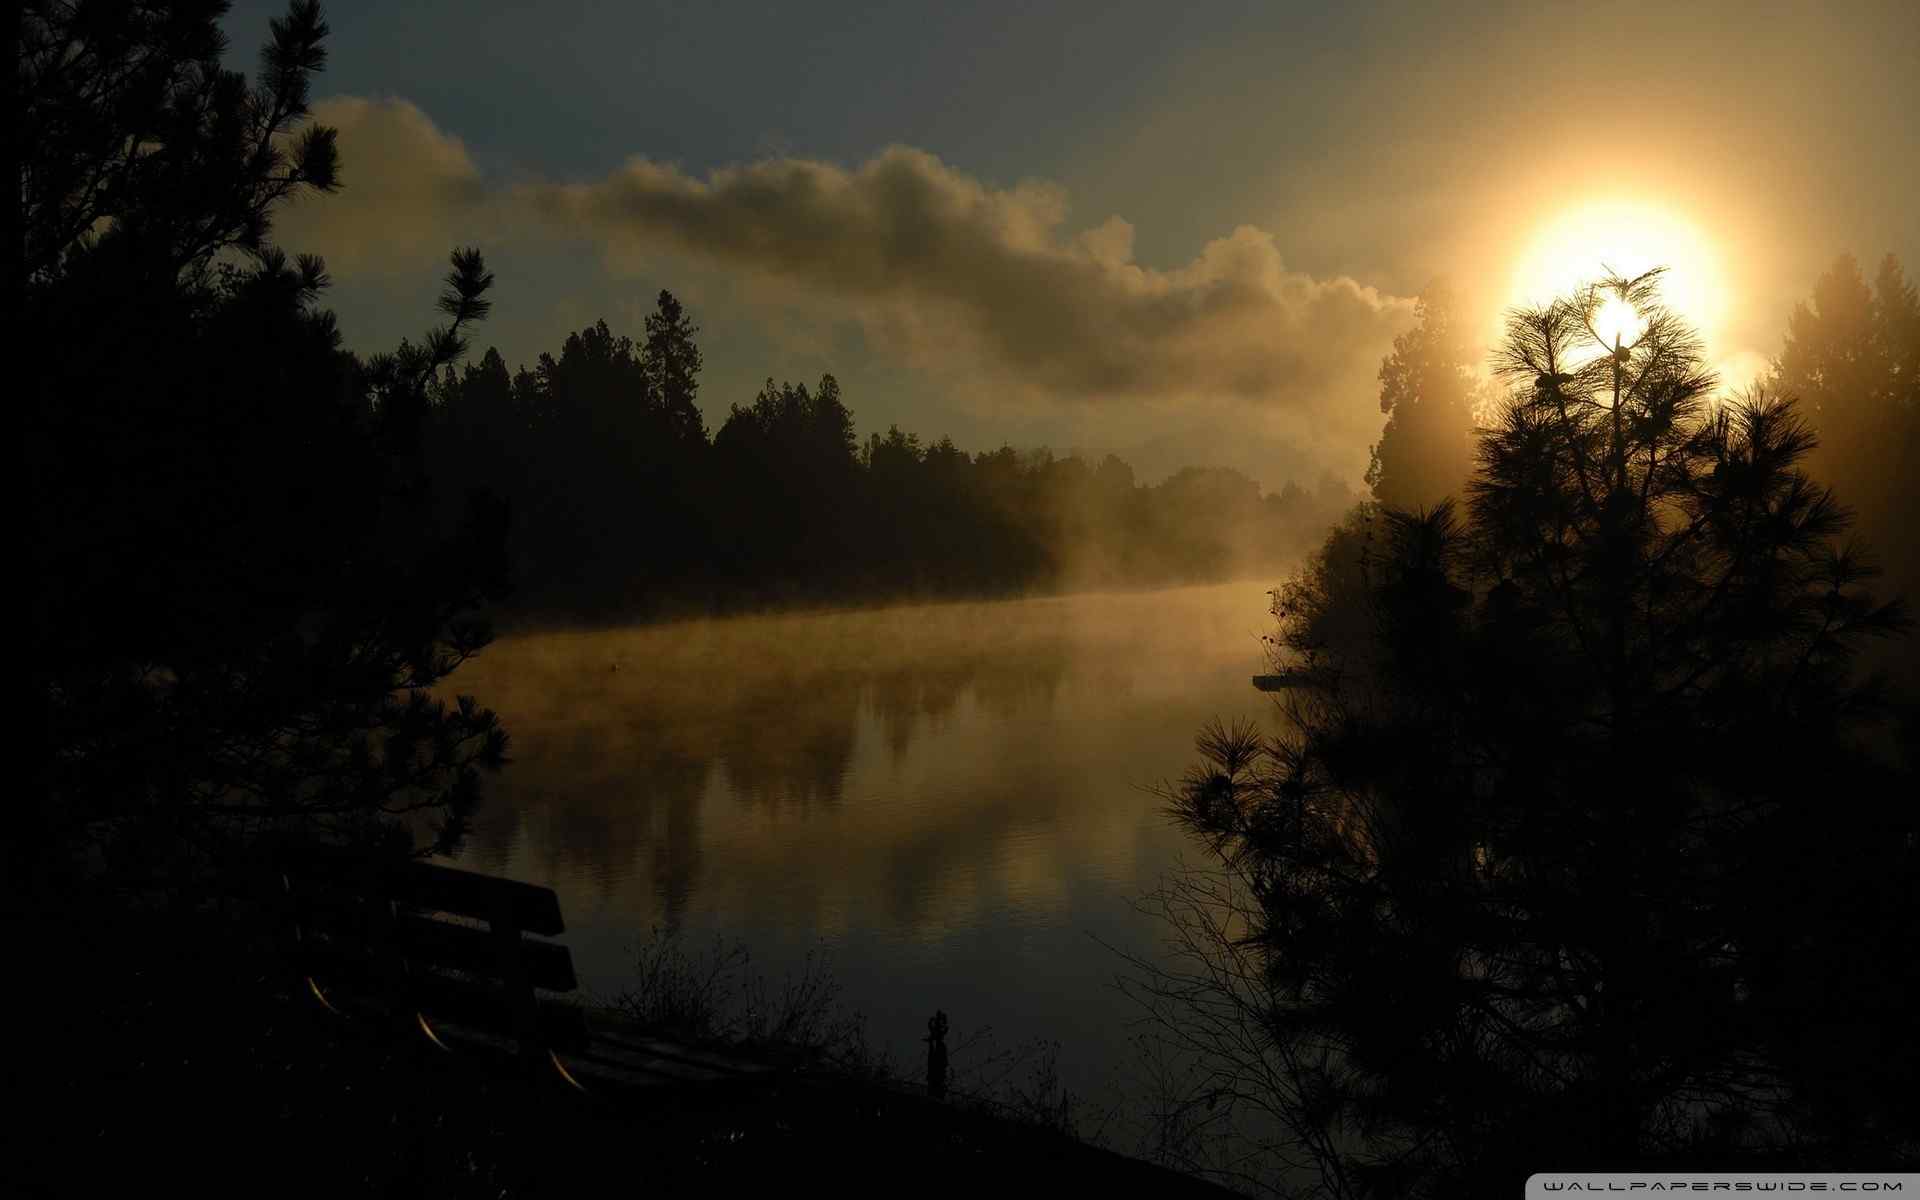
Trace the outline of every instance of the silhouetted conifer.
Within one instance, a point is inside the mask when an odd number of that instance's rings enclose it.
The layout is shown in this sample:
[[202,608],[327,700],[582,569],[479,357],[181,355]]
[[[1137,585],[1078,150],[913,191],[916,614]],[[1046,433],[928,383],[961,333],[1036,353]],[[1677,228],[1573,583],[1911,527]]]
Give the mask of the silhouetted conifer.
[[488,635],[460,615],[501,591],[504,515],[496,504],[469,509],[452,537],[435,536],[422,435],[429,381],[463,353],[465,329],[485,315],[491,278],[476,251],[457,251],[440,304],[449,324],[364,365],[342,350],[332,315],[315,306],[328,280],[317,257],[291,259],[268,240],[274,207],[300,190],[331,191],[337,182],[334,130],[308,122],[310,78],[324,66],[326,29],[317,4],[299,0],[273,25],[255,82],[220,67],[222,3],[28,3],[22,19],[24,258],[13,280],[22,344],[34,346],[19,395],[32,509],[30,685],[40,743],[23,858],[43,867],[86,845],[143,872],[190,867],[235,835],[290,828],[441,850],[457,842],[478,796],[478,771],[503,762],[505,739],[492,714],[466,698],[448,705],[432,692]]
[[[1890,587],[1910,598],[1920,593],[1920,555],[1909,524],[1920,505],[1920,476],[1912,468],[1920,456],[1920,296],[1892,254],[1883,258],[1870,288],[1855,258],[1842,254],[1815,285],[1812,297],[1791,313],[1783,350],[1774,367],[1772,386],[1783,395],[1800,399],[1800,410],[1819,440],[1808,456],[1809,470],[1838,486],[1858,513],[1857,533],[1886,570]],[[1910,669],[1918,668],[1915,644],[1903,648]]]
[[1422,296],[1417,303],[1418,326],[1395,339],[1393,353],[1384,360],[1379,371],[1381,411],[1388,416],[1379,443],[1370,448],[1371,459],[1365,479],[1376,501],[1404,508],[1429,506],[1459,494],[1472,470],[1474,401],[1478,390],[1473,378],[1472,354],[1449,293],[1435,287]]
[[[1859,644],[1906,628],[1899,607],[1874,603],[1863,586],[1871,573],[1835,542],[1849,514],[1800,468],[1815,442],[1792,404],[1763,391],[1717,401],[1693,331],[1659,302],[1657,274],[1605,283],[1545,308],[1512,313],[1497,365],[1515,386],[1481,441],[1468,503],[1375,517],[1357,613],[1326,612],[1329,584],[1307,576],[1280,608],[1282,645],[1322,667],[1286,696],[1286,733],[1212,729],[1174,807],[1246,890],[1261,1001],[1255,1021],[1263,1062],[1286,1064],[1267,1096],[1318,1162],[1330,1195],[1489,1195],[1537,1170],[1778,1165],[1855,1171],[1914,1159],[1920,1046],[1913,1029],[1920,919],[1910,766],[1895,756],[1884,695],[1847,669]],[[1592,332],[1596,309],[1613,295],[1634,305],[1643,329],[1616,347]],[[1332,542],[1319,570],[1345,572],[1351,529]],[[1218,963],[1239,953],[1231,939],[1214,942]]]

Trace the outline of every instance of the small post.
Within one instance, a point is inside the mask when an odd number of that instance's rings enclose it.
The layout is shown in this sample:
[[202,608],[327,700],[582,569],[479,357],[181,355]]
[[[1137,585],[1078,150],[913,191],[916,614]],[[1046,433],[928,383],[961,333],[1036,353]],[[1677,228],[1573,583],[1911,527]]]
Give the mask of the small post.
[[944,1039],[949,1027],[948,1017],[943,1010],[936,1010],[935,1014],[928,1022],[928,1041],[927,1088],[930,1097],[937,1100],[944,1099],[947,1087],[948,1053]]

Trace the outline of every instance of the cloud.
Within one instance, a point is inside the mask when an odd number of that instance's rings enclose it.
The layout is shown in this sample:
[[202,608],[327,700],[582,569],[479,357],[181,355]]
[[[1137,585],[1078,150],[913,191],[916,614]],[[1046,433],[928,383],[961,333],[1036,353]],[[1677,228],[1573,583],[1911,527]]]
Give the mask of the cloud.
[[1345,278],[1319,280],[1288,269],[1271,234],[1247,225],[1207,245],[1193,262],[1171,271],[1144,267],[1132,261],[1133,228],[1117,216],[1074,237],[1064,234],[1068,202],[1060,188],[1036,182],[995,190],[919,150],[894,146],[854,169],[789,157],[719,170],[700,180],[674,167],[638,158],[604,180],[581,184],[530,186],[522,193],[535,211],[560,224],[599,232],[614,256],[668,249],[753,275],[768,276],[844,302],[865,322],[917,358],[971,361],[1063,398],[1211,396],[1312,408],[1327,401],[1315,397],[1363,366],[1369,374],[1391,337],[1410,318],[1410,304]]
[[335,97],[314,104],[314,121],[339,130],[341,190],[333,195],[304,194],[289,204],[276,221],[276,240],[295,249],[320,248],[335,276],[414,277],[443,265],[452,247],[499,223],[498,202],[484,188],[481,175],[461,139],[443,131],[417,106],[400,98]]
[[[406,100],[346,98],[316,104],[316,119],[339,127],[345,191],[294,207],[280,223],[288,245],[325,252],[336,277],[418,275],[456,244],[566,240],[591,243],[615,275],[657,274],[664,263],[710,271],[730,281],[726,294],[771,314],[805,312],[816,330],[856,322],[875,354],[925,372],[959,402],[980,411],[1080,410],[1082,420],[1164,431],[1187,419],[1295,441],[1344,473],[1356,472],[1378,424],[1372,375],[1394,334],[1411,322],[1411,303],[1347,278],[1316,278],[1288,268],[1272,233],[1244,224],[1172,270],[1134,262],[1134,228],[1118,215],[1074,232],[1065,190],[1044,181],[993,188],[919,149],[893,146],[854,168],[789,156],[694,174],[640,157],[604,177],[577,183],[487,181],[462,143]],[[607,290],[607,280],[582,280],[579,288]]]

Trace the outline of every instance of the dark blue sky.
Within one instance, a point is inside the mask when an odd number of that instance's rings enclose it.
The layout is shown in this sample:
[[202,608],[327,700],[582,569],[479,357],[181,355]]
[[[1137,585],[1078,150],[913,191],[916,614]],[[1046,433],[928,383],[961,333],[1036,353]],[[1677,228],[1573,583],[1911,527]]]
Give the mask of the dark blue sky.
[[[479,5],[429,2],[404,4],[334,3],[327,8],[335,37],[331,87],[358,95],[401,91],[482,153],[555,175],[590,173],[639,149],[697,171],[780,149],[853,160],[894,141],[934,148],[994,177],[1034,171],[1059,160],[1063,148],[1096,133],[1161,62],[1200,33],[1169,18],[1167,5],[1116,5],[1096,23],[1056,6],[1016,6],[994,11],[970,5],[774,5],[541,3],[492,12]],[[237,5],[229,26],[240,39],[257,30],[277,5]]]
[[[1369,26],[1333,5],[1172,5],[1132,0],[1097,6],[877,3],[804,5],[556,2],[502,7],[432,0],[401,4],[340,0],[326,5],[333,53],[320,95],[405,96],[466,142],[482,169],[568,178],[596,175],[638,152],[696,173],[776,153],[856,162],[896,142],[927,149],[994,184],[1040,175],[1074,188],[1073,164],[1117,152],[1192,55],[1257,40],[1275,48],[1274,73],[1312,72],[1365,54]],[[237,52],[247,52],[284,4],[244,0],[224,23]],[[1188,254],[1220,228],[1176,246],[1163,231],[1142,231],[1142,258],[1151,261],[1146,242],[1164,238],[1167,254]],[[1207,213],[1225,207],[1211,196],[1195,195],[1191,203]]]

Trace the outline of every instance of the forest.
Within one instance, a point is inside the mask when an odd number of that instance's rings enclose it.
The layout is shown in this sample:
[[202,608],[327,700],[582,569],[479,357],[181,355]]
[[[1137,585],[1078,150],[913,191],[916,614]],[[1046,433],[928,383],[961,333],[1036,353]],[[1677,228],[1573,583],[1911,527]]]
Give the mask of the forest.
[[1357,497],[1333,478],[1264,495],[1254,481],[1227,467],[1190,467],[1149,485],[1113,454],[1096,463],[1039,448],[965,452],[945,437],[929,442],[896,426],[860,439],[848,400],[831,373],[816,385],[768,382],[749,404],[735,404],[710,436],[698,404],[702,358],[693,321],[671,293],[663,290],[639,340],[612,332],[604,321],[570,335],[558,351],[510,373],[496,349],[457,371],[450,365],[428,387],[426,466],[450,516],[454,502],[480,491],[506,502],[512,517],[507,540],[516,588],[507,609],[523,616],[630,620],[808,604],[977,598],[1069,589],[1137,588],[1248,577],[1297,559]]

